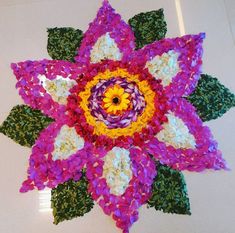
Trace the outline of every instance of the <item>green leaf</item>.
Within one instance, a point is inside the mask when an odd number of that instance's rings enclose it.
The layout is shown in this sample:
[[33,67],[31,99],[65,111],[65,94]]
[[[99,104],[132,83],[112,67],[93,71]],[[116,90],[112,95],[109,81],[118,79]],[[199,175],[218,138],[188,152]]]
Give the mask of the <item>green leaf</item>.
[[231,108],[235,106],[235,95],[227,88],[218,81],[218,79],[206,74],[202,74],[197,86],[195,90],[191,95],[187,97],[187,100],[191,102],[196,108],[198,114],[203,121],[207,121],[218,118],[228,111]]
[[23,146],[26,146],[31,147],[34,145],[35,141],[38,137],[40,132],[50,124],[54,120],[42,114],[39,110],[37,110],[33,109],[28,106],[24,105],[18,105],[13,108],[5,121],[4,121],[0,127],[0,132],[12,139],[16,142]]
[[190,205],[185,182],[183,174],[179,171],[174,170],[166,166],[157,163],[157,171],[158,173],[156,177],[152,186],[152,194],[151,198],[147,201],[148,207],[153,207],[157,210],[163,211],[165,213],[171,213],[180,214],[191,215],[190,209]]
[[74,58],[76,54],[77,49],[80,45],[81,41],[83,37],[83,33],[81,30],[72,28],[70,27],[65,27],[63,28],[49,28],[48,31],[48,42],[47,47],[48,53],[51,57],[52,59],[59,60],[65,60],[74,62]]
[[88,183],[88,182],[84,175],[80,180],[76,182],[72,180],[69,181],[59,185],[51,191],[51,206],[53,210],[54,220],[54,224],[57,224],[65,220],[69,220],[74,218],[77,217],[82,216],[87,213],[93,208],[94,204],[94,203],[87,189]]
[[157,40],[163,39],[165,37],[167,30],[167,25],[164,19],[164,14],[163,9],[159,9],[159,10],[152,11],[138,14],[131,18],[128,22],[132,28],[132,31],[133,29],[136,40],[136,48],[138,49]]

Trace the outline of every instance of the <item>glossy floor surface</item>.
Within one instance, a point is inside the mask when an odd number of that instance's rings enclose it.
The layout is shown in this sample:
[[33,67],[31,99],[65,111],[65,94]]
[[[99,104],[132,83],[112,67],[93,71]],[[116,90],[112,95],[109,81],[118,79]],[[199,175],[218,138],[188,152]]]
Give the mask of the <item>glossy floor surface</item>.
[[[86,30],[90,21],[94,18],[97,10],[101,4],[101,0],[17,0],[0,0],[0,123],[4,120],[13,106],[23,103],[14,87],[16,82],[9,66],[11,62],[21,61],[29,59],[37,60],[49,57],[46,50],[47,40],[46,28],[69,26]],[[219,119],[207,123],[211,128],[232,171],[228,172],[213,172],[209,171],[198,174],[185,172],[191,202],[192,216],[183,216],[166,214],[142,207],[140,211],[140,219],[131,229],[131,233],[235,233],[234,215],[235,203],[234,199],[235,195],[235,142],[235,108]],[[235,0],[229,0],[133,0],[110,0],[111,4],[126,20],[138,13],[164,7],[168,27],[168,37],[174,37],[184,34],[206,32],[207,36],[204,45],[204,62],[203,71],[219,78],[221,82],[235,92]],[[0,137],[0,233],[7,233],[98,233],[116,233],[120,232],[109,217],[103,214],[101,209],[97,206],[85,217],[66,222],[56,226],[52,224],[53,219],[50,212],[41,212],[39,208],[39,193],[35,191],[24,194],[19,194],[18,190],[22,181],[26,175],[27,163],[30,149],[23,148],[1,134]]]

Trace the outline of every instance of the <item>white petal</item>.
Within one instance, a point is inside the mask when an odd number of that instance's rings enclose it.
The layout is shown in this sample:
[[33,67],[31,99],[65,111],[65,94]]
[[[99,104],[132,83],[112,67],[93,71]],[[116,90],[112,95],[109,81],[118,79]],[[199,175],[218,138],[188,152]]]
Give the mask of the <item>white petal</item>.
[[76,83],[76,81],[68,78],[64,78],[61,76],[57,76],[55,79],[51,80],[47,79],[44,75],[42,75],[38,77],[40,80],[44,88],[47,92],[47,93],[51,95],[51,96],[54,101],[64,105],[67,103],[67,98],[70,93],[69,91]]
[[62,126],[59,133],[55,139],[54,146],[54,150],[52,154],[53,160],[63,159],[67,159],[68,157],[72,155],[76,152],[84,147],[84,139],[79,136],[76,131],[75,128],[67,127],[69,126],[66,125]]
[[178,53],[172,50],[171,50],[166,53],[164,53],[160,56],[158,55],[156,56],[151,60],[146,63],[146,68],[148,68],[149,72],[157,79],[161,79],[162,81],[162,85],[165,86],[169,85],[170,84],[172,80],[180,70],[178,62]]
[[127,150],[122,148],[116,147],[115,147],[110,151],[108,152],[104,159],[103,175],[110,189],[110,192],[115,195],[122,195],[125,191],[132,177],[131,162],[129,155],[131,153]]
[[101,61],[102,60],[108,59],[113,60],[121,60],[122,56],[122,54],[119,49],[115,41],[110,37],[109,33],[106,33],[106,34],[100,37],[95,44],[92,49],[90,55],[90,59],[91,63],[97,63]]
[[177,149],[181,148],[182,149],[195,149],[196,144],[195,137],[190,133],[188,128],[183,121],[183,120],[176,116],[171,112],[167,114],[168,120],[168,122],[163,124],[163,130],[160,131],[156,136],[159,141],[164,142],[167,144],[165,145],[170,145]]

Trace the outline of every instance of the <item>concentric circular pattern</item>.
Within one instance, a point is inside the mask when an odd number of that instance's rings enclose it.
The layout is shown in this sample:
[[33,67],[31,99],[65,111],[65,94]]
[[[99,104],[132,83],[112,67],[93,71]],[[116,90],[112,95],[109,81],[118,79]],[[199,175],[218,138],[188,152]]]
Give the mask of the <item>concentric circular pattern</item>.
[[120,62],[107,61],[89,67],[87,72],[79,80],[79,84],[70,90],[71,94],[68,99],[68,114],[70,124],[75,126],[78,133],[87,140],[98,145],[107,147],[118,146],[128,147],[132,144],[141,144],[153,137],[161,128],[162,123],[167,121],[165,114],[167,110],[167,102],[161,84],[149,74],[147,70],[140,70],[131,68]]
[[[136,121],[138,117],[142,114],[146,106],[146,103],[143,95],[139,92],[138,88],[135,83],[127,82],[125,78],[118,77],[114,77],[108,80],[100,80],[98,84],[91,89],[91,95],[88,100],[89,104],[89,108],[91,111],[91,115],[99,121],[103,122],[107,127],[109,129],[113,129],[124,128],[130,125],[131,123]],[[108,109],[105,107],[107,103],[103,102],[108,98],[104,98],[104,94],[110,89],[117,87],[117,85],[119,86],[118,90],[123,90],[124,92],[110,97],[110,99],[113,103],[109,103],[110,105]],[[116,111],[112,111],[111,115],[107,110],[112,107],[118,110],[120,105],[120,110]],[[130,99],[121,98],[126,95],[128,95]],[[124,100],[128,101],[126,105]]]

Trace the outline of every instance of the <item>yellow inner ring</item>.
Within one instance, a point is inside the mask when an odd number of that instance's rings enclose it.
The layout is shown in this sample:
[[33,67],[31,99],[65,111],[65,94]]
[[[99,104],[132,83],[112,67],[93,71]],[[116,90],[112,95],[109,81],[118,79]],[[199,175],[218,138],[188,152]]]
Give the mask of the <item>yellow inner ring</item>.
[[[151,89],[147,81],[139,81],[139,75],[133,75],[129,73],[126,69],[118,68],[114,71],[106,70],[105,72],[99,73],[94,77],[92,81],[88,82],[86,86],[84,91],[79,93],[82,100],[80,103],[81,108],[84,110],[84,114],[88,124],[94,127],[94,134],[99,135],[105,135],[111,138],[116,138],[120,136],[133,136],[134,133],[139,132],[146,126],[148,122],[153,116],[155,109],[154,103],[155,93]],[[139,90],[144,96],[146,102],[146,106],[143,112],[137,119],[137,121],[133,122],[128,126],[124,128],[118,128],[110,129],[102,122],[97,120],[92,116],[88,107],[89,103],[88,100],[91,94],[92,87],[98,84],[100,80],[107,80],[113,77],[118,77],[125,78],[129,82],[135,82]]]

